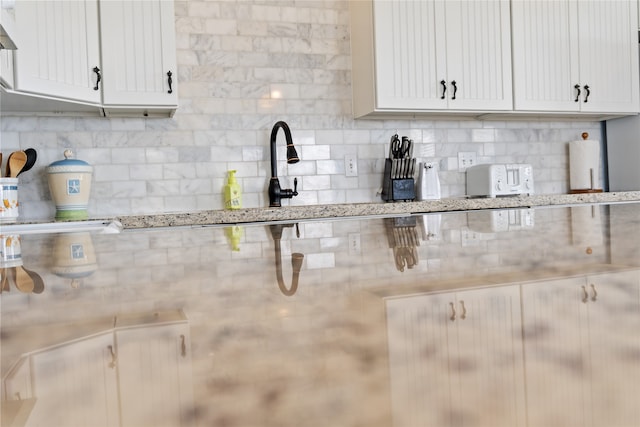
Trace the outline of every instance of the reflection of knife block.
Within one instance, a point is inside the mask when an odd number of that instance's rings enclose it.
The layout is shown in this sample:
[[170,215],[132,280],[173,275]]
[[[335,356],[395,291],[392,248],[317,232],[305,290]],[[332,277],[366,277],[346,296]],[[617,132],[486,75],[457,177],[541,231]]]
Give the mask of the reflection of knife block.
[[405,267],[411,269],[419,263],[417,248],[420,244],[416,228],[416,217],[412,216],[407,217],[389,218],[385,219],[385,225],[389,246],[393,251],[396,267],[400,272],[404,272]]
[[415,193],[415,183],[412,178],[402,179],[392,179],[391,174],[392,160],[388,158],[385,161],[385,165],[383,185],[381,197],[385,201],[398,201],[400,200],[405,201],[414,200],[416,196]]

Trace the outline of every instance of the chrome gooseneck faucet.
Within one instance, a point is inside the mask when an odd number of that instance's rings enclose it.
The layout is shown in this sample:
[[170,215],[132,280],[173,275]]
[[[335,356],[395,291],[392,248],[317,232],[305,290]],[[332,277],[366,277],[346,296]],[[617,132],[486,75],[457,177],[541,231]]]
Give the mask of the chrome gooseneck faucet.
[[268,190],[270,203],[269,207],[281,207],[281,198],[292,198],[298,195],[297,188],[297,178],[294,179],[294,189],[281,189],[277,174],[276,138],[279,129],[282,128],[285,134],[287,149],[287,163],[291,164],[296,163],[300,160],[293,144],[291,133],[288,125],[283,121],[278,121],[274,126],[271,133],[270,142],[271,168],[271,177]]

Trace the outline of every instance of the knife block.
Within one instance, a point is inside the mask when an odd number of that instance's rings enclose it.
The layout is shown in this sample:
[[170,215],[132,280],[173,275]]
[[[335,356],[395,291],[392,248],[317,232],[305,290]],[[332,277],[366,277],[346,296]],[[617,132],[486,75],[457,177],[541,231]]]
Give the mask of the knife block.
[[384,177],[381,197],[385,202],[394,201],[410,201],[414,200],[416,196],[415,191],[415,182],[413,178],[401,179],[393,179],[391,176],[391,172],[392,160],[386,157],[385,162]]

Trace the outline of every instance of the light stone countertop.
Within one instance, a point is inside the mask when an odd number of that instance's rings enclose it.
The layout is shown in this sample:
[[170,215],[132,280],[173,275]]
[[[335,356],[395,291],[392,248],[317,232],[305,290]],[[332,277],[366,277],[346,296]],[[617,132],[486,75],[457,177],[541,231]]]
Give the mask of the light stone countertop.
[[[21,235],[21,266],[1,269],[7,285],[0,296],[1,383],[0,422],[3,427],[31,425],[60,426],[123,425],[141,427],[262,427],[399,427],[467,425],[500,426],[639,426],[640,418],[640,202],[590,204],[611,196],[623,202],[621,195],[580,196],[486,200],[383,204],[338,212],[346,215],[379,214],[392,209],[391,216],[301,220],[294,223],[248,223],[237,226],[139,228],[117,233],[80,232]],[[529,205],[533,202],[571,205],[516,209],[489,209],[401,216],[418,206],[446,208],[495,207],[497,203]],[[303,214],[304,208],[283,208],[275,213]],[[25,286],[35,272],[41,279],[39,286]]]
[[591,193],[577,194],[557,194],[487,198],[449,198],[438,200],[386,203],[366,203],[296,206],[286,206],[278,208],[248,208],[236,210],[214,210],[179,213],[122,216],[117,218],[125,229],[218,224],[236,224],[258,222],[288,221],[332,218],[377,216],[492,209],[565,205],[640,201],[640,191]]

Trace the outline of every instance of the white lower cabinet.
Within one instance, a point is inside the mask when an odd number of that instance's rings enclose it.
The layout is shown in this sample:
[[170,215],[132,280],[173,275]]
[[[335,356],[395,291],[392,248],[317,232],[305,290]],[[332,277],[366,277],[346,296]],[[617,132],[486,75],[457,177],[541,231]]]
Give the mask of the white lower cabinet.
[[138,427],[148,425],[173,427],[188,426],[192,420],[188,417],[194,406],[191,364],[189,323],[184,321],[140,326],[122,327],[31,353],[22,358],[3,380],[3,419],[3,425],[44,426]]
[[29,359],[35,404],[25,426],[84,426],[107,427],[118,425],[118,403],[116,366],[113,362],[113,334],[109,332],[70,343],[33,354]]
[[528,418],[528,426],[562,425],[567,426],[597,426],[626,427],[636,425],[640,419],[640,406],[637,399],[640,394],[640,364],[638,360],[640,348],[640,274],[637,270],[525,284],[522,286],[523,320]]
[[393,426],[467,426],[484,425],[512,427],[525,425],[525,395],[520,310],[520,291],[518,286],[506,286],[459,291],[455,292],[427,294],[387,299],[386,306]]
[[191,425],[192,420],[188,417],[193,406],[193,394],[189,332],[189,327],[187,323],[172,324],[172,325],[125,329],[119,329],[116,333],[117,352],[119,361],[118,372],[120,391],[122,427],[133,427],[146,425],[178,427]]

